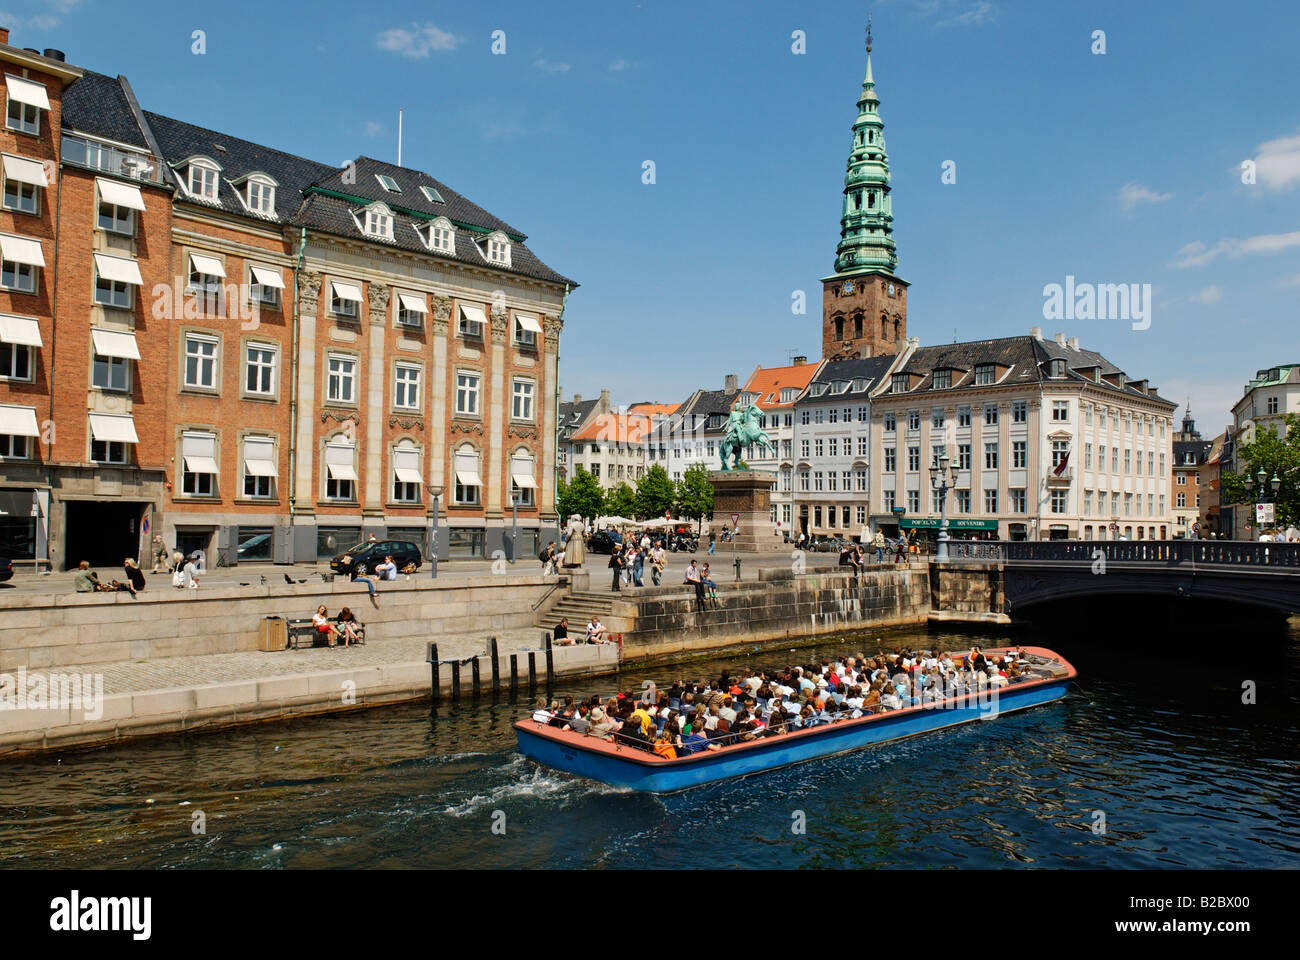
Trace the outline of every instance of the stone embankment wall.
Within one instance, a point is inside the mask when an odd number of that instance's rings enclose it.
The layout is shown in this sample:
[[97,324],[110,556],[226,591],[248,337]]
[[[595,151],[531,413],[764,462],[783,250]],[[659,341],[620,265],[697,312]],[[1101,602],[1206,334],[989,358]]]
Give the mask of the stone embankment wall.
[[856,578],[850,569],[797,575],[786,569],[763,569],[757,582],[719,582],[717,604],[698,610],[693,589],[679,585],[629,589],[614,602],[609,629],[624,636],[623,659],[625,663],[704,651],[729,646],[852,632],[886,626],[926,622],[930,607],[930,587],[926,566],[866,570]]
[[[485,635],[530,627],[537,614],[533,608],[556,584],[556,579],[538,575],[402,580],[381,584],[378,610],[370,605],[364,585],[345,581],[206,588],[184,591],[169,588],[142,593],[137,600],[123,593],[5,596],[0,623],[0,672],[24,666],[30,669],[54,669],[64,666],[258,650],[259,623],[266,617],[309,618],[323,602],[332,617],[344,606],[350,607],[374,640]],[[542,609],[564,591],[562,586],[543,601]]]

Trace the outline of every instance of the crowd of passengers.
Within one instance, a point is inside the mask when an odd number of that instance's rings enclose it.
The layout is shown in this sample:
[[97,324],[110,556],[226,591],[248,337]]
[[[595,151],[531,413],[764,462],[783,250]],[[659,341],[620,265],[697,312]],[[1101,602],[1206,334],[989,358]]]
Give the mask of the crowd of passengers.
[[640,694],[622,693],[603,702],[597,695],[580,701],[568,696],[563,703],[538,700],[534,721],[650,751],[669,759],[803,729],[983,692],[1029,679],[1025,655],[1017,649],[1004,656],[987,656],[976,646],[968,654],[903,650],[887,655],[849,657],[735,678],[724,672],[716,681],[677,682],[665,692],[650,684]]

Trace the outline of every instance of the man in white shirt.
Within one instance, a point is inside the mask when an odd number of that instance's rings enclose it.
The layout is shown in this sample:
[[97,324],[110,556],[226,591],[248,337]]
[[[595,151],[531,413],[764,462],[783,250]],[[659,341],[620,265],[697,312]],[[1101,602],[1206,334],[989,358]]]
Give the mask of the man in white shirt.
[[586,636],[588,643],[604,643],[608,642],[606,635],[608,630],[601,624],[598,617],[593,615],[593,616],[587,627]]

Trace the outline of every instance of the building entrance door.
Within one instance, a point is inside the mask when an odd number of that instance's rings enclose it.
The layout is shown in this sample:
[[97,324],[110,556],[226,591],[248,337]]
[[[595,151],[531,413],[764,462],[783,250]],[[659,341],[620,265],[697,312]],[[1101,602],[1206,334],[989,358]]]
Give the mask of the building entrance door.
[[92,567],[111,567],[120,569],[126,556],[140,561],[140,524],[148,504],[140,502],[88,501],[65,501],[66,529],[63,569],[75,569],[81,560],[87,561]]

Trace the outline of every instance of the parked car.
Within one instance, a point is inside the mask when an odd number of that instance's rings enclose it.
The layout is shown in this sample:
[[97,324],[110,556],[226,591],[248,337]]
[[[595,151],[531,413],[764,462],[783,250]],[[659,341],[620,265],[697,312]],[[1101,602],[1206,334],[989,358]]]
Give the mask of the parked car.
[[848,541],[838,537],[825,537],[816,542],[814,549],[818,552],[831,552],[838,553]]
[[421,552],[415,543],[403,540],[377,540],[372,542],[362,542],[333,557],[330,562],[330,570],[337,574],[349,576],[355,571],[359,575],[371,574],[377,565],[383,562],[385,557],[391,555],[400,571],[411,563],[418,569],[422,561]]
[[12,578],[14,573],[12,561],[7,558],[0,558],[0,582],[7,581]]
[[590,553],[612,554],[615,548],[622,544],[623,537],[618,531],[610,530],[599,530],[588,539],[587,548]]

